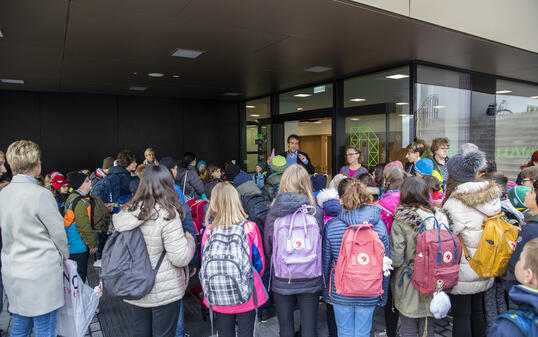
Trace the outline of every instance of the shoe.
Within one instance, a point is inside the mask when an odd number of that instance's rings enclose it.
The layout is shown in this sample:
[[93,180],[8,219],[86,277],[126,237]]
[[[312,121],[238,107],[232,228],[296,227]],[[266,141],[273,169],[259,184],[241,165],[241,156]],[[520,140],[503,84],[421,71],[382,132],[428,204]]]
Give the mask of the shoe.
[[382,332],[376,331],[374,335],[376,337],[387,337],[387,335],[386,331],[380,331]]
[[93,265],[93,267],[97,268],[101,268],[102,264],[102,260],[100,259],[99,259],[95,261]]
[[265,323],[274,316],[276,315],[270,311],[272,310],[267,310],[269,309],[258,312],[258,319],[260,323]]

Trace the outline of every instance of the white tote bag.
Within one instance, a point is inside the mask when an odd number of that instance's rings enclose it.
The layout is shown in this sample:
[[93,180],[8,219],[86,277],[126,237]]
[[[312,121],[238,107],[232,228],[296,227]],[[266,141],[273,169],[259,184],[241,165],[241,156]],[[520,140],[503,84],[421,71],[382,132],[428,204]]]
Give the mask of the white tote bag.
[[82,282],[77,272],[77,265],[75,261],[67,260],[64,263],[64,274],[63,280],[65,305],[59,310],[58,327],[58,335],[69,337],[84,337],[87,331],[89,325],[95,313],[99,303],[99,299],[91,287]]

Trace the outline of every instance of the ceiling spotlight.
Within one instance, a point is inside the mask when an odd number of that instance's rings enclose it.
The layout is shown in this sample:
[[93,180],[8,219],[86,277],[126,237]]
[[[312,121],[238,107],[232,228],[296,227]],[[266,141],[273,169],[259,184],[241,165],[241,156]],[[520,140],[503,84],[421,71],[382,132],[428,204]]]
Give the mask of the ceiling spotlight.
[[246,105],[246,108],[249,108],[252,109],[256,107],[253,105]]
[[359,118],[350,118],[351,121],[359,121]]
[[440,109],[444,108],[447,106],[439,105],[435,105],[437,106],[433,106],[433,108]]
[[396,105],[402,106],[407,105],[409,104],[406,102],[397,102]]
[[24,80],[14,79],[0,79],[0,80],[2,83],[11,84],[24,84]]
[[320,121],[315,121],[312,123],[318,124],[322,124],[322,122]]
[[147,75],[150,77],[164,77],[164,74],[163,73],[159,73],[156,72],[152,73],[148,73]]
[[500,90],[495,92],[497,93],[495,94],[505,94],[512,93],[512,91],[510,90]]
[[129,90],[134,91],[144,91],[148,88],[146,87],[132,86],[128,88]]
[[235,92],[234,92],[227,92],[222,95],[227,96],[238,96],[242,94]]
[[311,94],[306,94],[300,93],[302,94],[296,94],[292,96],[297,97],[298,97],[302,98],[311,96]]
[[171,56],[180,57],[189,58],[193,59],[198,57],[202,54],[206,52],[205,51],[193,50],[176,48],[171,54]]
[[298,107],[297,110],[300,111],[304,109],[302,107]]
[[315,66],[305,69],[305,71],[310,72],[318,73],[328,71],[332,69],[333,68],[322,66]]
[[177,75],[175,74],[171,76],[174,78],[179,78],[180,76],[181,75]]
[[396,75],[385,76],[386,78],[391,79],[395,79],[395,80],[399,79],[408,78],[409,76],[410,75],[398,74],[394,74]]
[[366,99],[360,98],[352,98],[354,99],[350,99],[350,101],[355,102],[361,102],[366,101]]
[[260,115],[258,114],[250,114],[251,117],[260,117]]
[[536,96],[530,96],[530,98],[537,99],[538,99],[538,95]]

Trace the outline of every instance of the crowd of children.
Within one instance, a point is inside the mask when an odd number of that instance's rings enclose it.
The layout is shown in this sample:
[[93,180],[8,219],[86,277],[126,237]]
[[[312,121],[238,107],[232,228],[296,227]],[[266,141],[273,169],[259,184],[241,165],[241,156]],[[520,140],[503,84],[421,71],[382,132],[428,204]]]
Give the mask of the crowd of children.
[[[147,148],[141,165],[129,149],[104,159],[102,166],[94,171],[53,172],[41,178],[41,148],[31,141],[18,141],[10,145],[5,155],[0,150],[0,177],[6,174],[6,160],[13,178],[0,184],[0,225],[2,232],[2,281],[13,315],[12,336],[26,336],[33,322],[36,336],[54,336],[56,327],[43,320],[54,320],[63,302],[61,259],[76,260],[78,275],[85,281],[90,255],[97,254],[95,265],[106,275],[113,243],[105,244],[111,234],[139,230],[144,239],[148,258],[156,272],[153,287],[141,297],[125,299],[132,309],[132,336],[185,336],[182,299],[187,290],[199,297],[209,310],[212,332],[222,337],[256,336],[257,323],[276,313],[281,337],[317,336],[319,298],[327,305],[327,326],[331,337],[370,336],[375,307],[384,307],[386,331],[376,331],[376,336],[434,336],[434,318],[453,316],[452,336],[538,336],[538,150],[523,167],[514,184],[474,144],[464,144],[458,154],[448,158],[449,139],[436,137],[429,148],[421,139],[407,146],[407,166],[398,161],[367,168],[361,164],[361,151],[352,145],[346,148],[347,165],[328,183],[315,174],[308,154],[299,151],[299,136],[288,136],[288,151],[257,163],[252,176],[231,161],[221,167],[198,159],[195,153],[187,152],[179,161],[170,156],[157,157],[154,148]],[[294,313],[299,308],[299,331],[297,331]],[[33,280],[44,281],[38,288]]]

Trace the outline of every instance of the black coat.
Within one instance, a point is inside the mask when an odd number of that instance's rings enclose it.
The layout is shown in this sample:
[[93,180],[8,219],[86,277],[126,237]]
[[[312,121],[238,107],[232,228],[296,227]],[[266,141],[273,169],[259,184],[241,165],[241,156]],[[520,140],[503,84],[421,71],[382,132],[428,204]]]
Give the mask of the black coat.
[[[301,151],[297,151],[297,164],[301,165],[307,170],[309,174],[313,174],[315,173],[315,169],[307,153]],[[305,156],[308,162],[308,164],[304,164],[298,157],[298,154],[301,154]],[[280,155],[286,158],[288,152],[286,151],[280,154]]]
[[189,199],[200,199],[205,192],[204,184],[198,174],[198,170],[194,166],[190,165],[185,168],[181,168],[175,180],[176,184],[181,187],[185,196],[189,197]]

